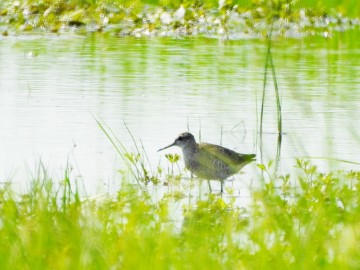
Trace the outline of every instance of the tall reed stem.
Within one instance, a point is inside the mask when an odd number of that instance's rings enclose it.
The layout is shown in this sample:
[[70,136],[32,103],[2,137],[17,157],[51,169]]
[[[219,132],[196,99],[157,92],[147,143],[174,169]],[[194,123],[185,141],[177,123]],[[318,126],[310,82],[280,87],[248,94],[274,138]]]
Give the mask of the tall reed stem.
[[263,120],[264,112],[265,96],[266,92],[267,76],[269,66],[269,64],[272,72],[272,76],[274,84],[274,88],[276,97],[277,119],[278,133],[280,137],[282,134],[282,124],[281,103],[281,97],[280,97],[276,74],[274,62],[272,57],[271,48],[272,34],[273,28],[273,24],[271,24],[271,28],[268,37],[267,51],[266,55],[265,68],[263,83],[262,103],[261,104],[260,125],[260,134],[264,133],[263,132]]

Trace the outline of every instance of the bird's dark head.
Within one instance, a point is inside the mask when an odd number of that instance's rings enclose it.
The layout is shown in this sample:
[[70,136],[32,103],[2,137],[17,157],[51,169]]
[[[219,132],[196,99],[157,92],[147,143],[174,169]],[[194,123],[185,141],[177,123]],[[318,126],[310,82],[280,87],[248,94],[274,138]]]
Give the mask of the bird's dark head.
[[166,149],[173,146],[177,146],[183,149],[186,148],[194,146],[196,143],[194,136],[190,133],[189,132],[185,132],[183,133],[182,133],[177,137],[173,143],[165,147],[158,150],[159,151]]

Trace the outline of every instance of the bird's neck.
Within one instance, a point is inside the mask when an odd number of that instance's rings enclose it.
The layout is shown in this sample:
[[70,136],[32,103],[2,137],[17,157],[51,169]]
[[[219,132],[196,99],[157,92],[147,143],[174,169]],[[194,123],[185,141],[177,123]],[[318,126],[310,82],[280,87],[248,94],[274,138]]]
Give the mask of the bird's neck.
[[197,143],[193,143],[195,144],[189,144],[182,147],[182,151],[184,155],[192,154],[196,152],[197,150],[198,152],[198,147],[199,147]]
[[187,146],[182,148],[182,150],[184,161],[186,168],[190,169],[191,171],[191,166],[193,166],[193,165],[196,160],[196,155],[198,151],[198,146],[196,143],[193,145],[187,145]]
[[192,159],[192,158],[196,153],[198,151],[198,147],[197,143],[193,143],[195,144],[189,144],[183,147],[182,148],[183,155],[185,160],[187,160]]

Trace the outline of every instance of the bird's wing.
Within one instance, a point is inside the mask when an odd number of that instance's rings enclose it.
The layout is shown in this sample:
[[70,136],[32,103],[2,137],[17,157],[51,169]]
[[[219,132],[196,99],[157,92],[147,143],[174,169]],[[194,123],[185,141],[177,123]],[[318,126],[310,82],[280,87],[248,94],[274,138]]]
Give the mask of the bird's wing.
[[254,161],[255,155],[253,154],[241,154],[227,148],[217,146],[217,145],[210,144],[206,143],[203,143],[198,146],[202,149],[210,156],[214,157],[214,159],[216,159],[220,160],[229,165],[231,165],[235,166],[240,164],[244,164],[245,165],[250,162]]

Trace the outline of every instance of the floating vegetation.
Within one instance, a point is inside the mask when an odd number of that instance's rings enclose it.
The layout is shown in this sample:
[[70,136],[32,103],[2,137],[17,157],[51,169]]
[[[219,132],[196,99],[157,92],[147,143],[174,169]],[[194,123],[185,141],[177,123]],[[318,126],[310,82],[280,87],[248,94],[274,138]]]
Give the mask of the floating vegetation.
[[40,31],[60,33],[71,31],[76,31],[81,33],[96,32],[110,32],[120,36],[148,37],[163,36],[203,36],[230,39],[236,39],[257,38],[266,36],[269,26],[273,25],[273,36],[298,37],[309,35],[322,35],[329,38],[332,31],[343,31],[359,26],[359,18],[351,19],[338,12],[329,13],[323,8],[301,7],[297,1],[280,0],[276,1],[244,1],[251,3],[245,4],[240,1],[221,1],[217,2],[185,1],[176,5],[169,3],[145,3],[138,1],[74,1],[61,0],[57,1],[27,1],[23,0],[15,1],[4,0],[0,5],[0,28],[3,35],[32,31]]

